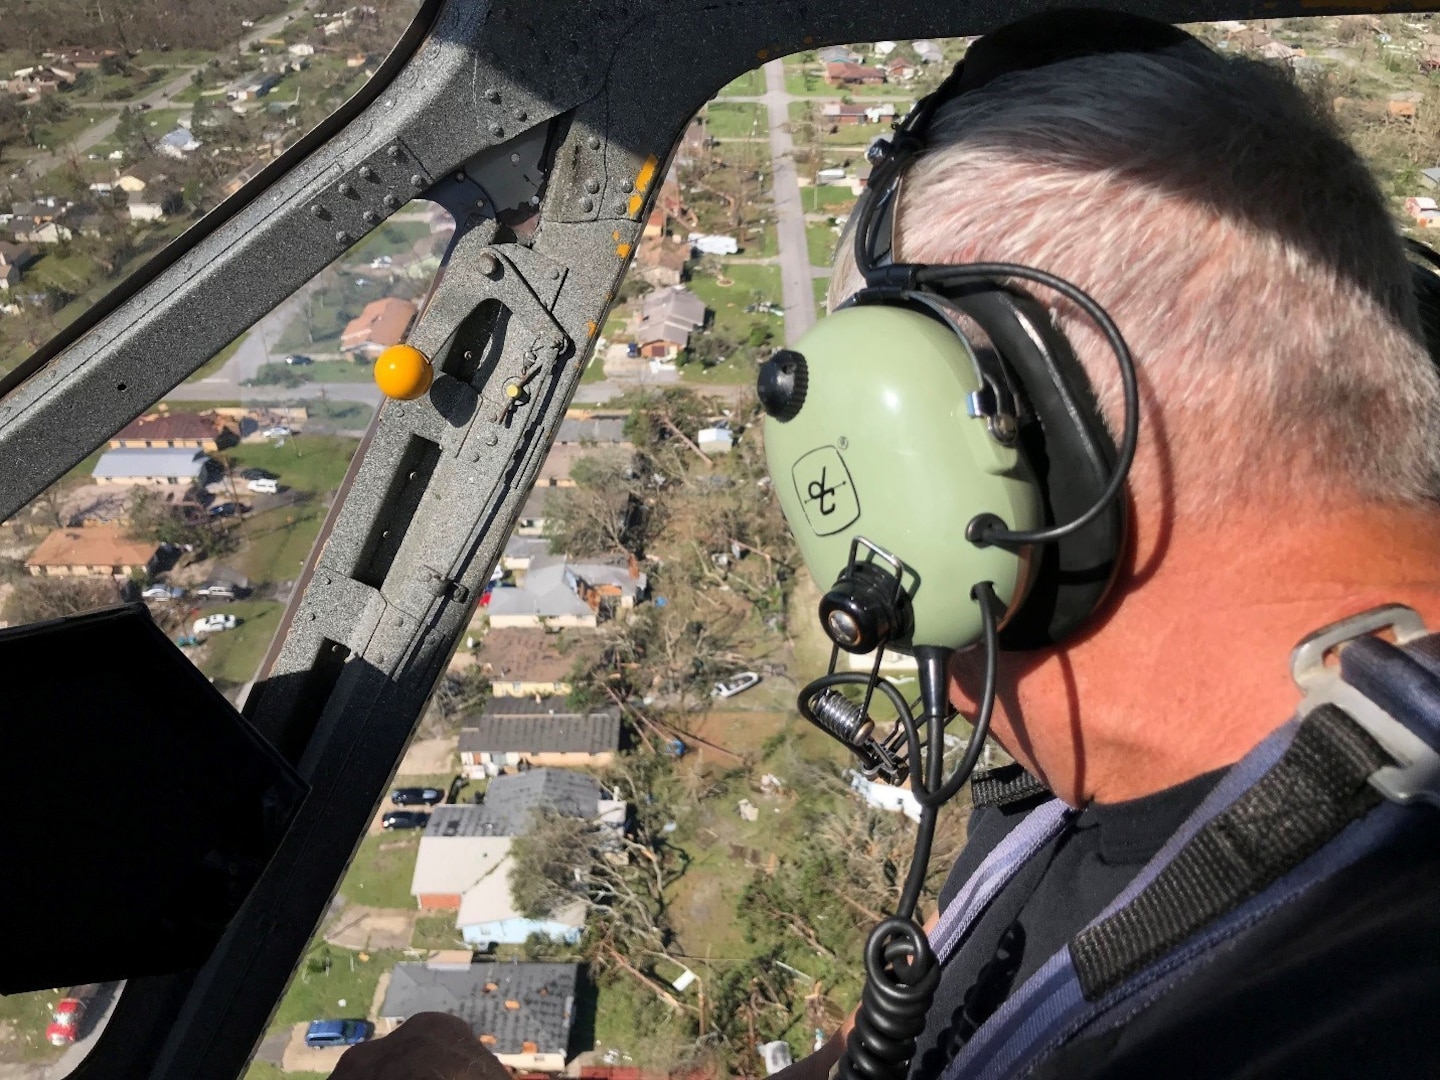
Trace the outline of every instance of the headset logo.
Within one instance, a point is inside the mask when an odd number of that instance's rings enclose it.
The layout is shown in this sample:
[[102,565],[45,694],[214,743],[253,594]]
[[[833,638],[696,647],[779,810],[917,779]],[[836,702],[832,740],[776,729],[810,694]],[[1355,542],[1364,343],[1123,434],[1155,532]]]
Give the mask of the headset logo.
[[837,447],[827,445],[806,453],[792,466],[792,475],[801,504],[811,528],[819,536],[830,535],[848,527],[858,519],[861,512],[856,491],[849,471]]

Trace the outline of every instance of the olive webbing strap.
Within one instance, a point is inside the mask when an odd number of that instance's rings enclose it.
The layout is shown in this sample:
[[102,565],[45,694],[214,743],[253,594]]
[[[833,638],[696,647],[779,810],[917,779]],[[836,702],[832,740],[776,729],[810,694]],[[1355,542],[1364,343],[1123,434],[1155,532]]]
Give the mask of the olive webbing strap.
[[1321,705],[1305,718],[1282,757],[1251,788],[1207,823],[1130,903],[1078,933],[1069,948],[1084,999],[1092,1002],[1171,951],[1202,928],[1283,876],[1383,799],[1367,778],[1393,761],[1368,733],[1334,705]]

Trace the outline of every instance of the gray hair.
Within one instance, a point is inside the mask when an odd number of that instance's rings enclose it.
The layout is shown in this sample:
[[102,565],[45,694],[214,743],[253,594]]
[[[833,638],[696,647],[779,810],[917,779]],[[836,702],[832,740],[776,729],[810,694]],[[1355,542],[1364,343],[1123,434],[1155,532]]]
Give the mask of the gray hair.
[[[1185,49],[1089,57],[1008,75],[941,107],[931,127],[929,150],[912,165],[902,184],[896,258],[914,262],[1013,261],[1043,268],[1077,283],[1109,310],[1135,354],[1142,386],[1142,445],[1130,486],[1137,500],[1165,498],[1181,513],[1209,518],[1237,500],[1335,496],[1414,504],[1440,499],[1440,377],[1422,342],[1407,260],[1374,179],[1325,113],[1283,72],[1263,63]],[[1044,295],[1095,386],[1112,435],[1121,425],[1120,385],[1114,359],[1087,319],[1061,299]],[[831,306],[861,286],[848,231],[830,285]]]

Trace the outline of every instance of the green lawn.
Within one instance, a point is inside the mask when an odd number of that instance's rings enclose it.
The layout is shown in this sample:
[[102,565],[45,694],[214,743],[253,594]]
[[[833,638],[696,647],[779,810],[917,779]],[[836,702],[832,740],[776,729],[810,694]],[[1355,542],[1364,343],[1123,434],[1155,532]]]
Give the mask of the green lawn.
[[326,423],[334,427],[358,430],[368,428],[375,412],[368,403],[325,399],[307,399],[306,406],[312,425],[316,423]]
[[746,257],[759,258],[775,257],[779,254],[778,233],[775,225],[771,222],[766,224],[762,229],[751,227],[749,241],[741,247],[741,254]]
[[337,361],[317,361],[311,365],[307,365],[298,370],[311,377],[311,381],[320,382],[370,382],[373,378],[373,365],[368,362],[359,362],[343,360]]
[[248,576],[253,584],[264,582],[278,582],[296,579],[319,533],[327,509],[318,498],[302,505],[287,505],[255,515],[247,515],[245,526],[248,542],[242,552],[227,563]]
[[185,381],[190,382],[195,382],[216,374],[238,349],[245,339],[247,334],[243,334],[219,351]]
[[710,137],[720,139],[754,136],[762,139],[768,135],[768,129],[763,107],[754,103],[715,101],[706,106],[706,126]]
[[[603,358],[597,350],[591,356],[581,377],[581,383],[591,383],[604,381],[605,377],[603,366]],[[609,338],[608,331],[605,337]]]
[[713,330],[735,341],[744,341],[752,325],[758,322],[770,326],[778,338],[783,334],[783,319],[779,316],[744,312],[745,306],[754,303],[758,293],[760,298],[779,305],[782,297],[779,267],[748,264],[726,263],[722,274],[732,283],[727,286],[707,275],[695,275],[688,286],[713,312]]
[[833,261],[838,238],[831,225],[825,222],[811,222],[806,224],[806,233],[810,264],[816,266],[828,266]]
[[50,990],[0,996],[0,1063],[21,1061],[34,1063],[53,1062],[63,1053],[63,1049],[51,1046],[44,1038],[45,1029],[50,1020],[50,1010],[63,994],[60,990]]
[[[411,833],[394,833],[386,831],[364,838],[339,888],[339,892],[350,902],[370,906],[414,910],[417,902],[410,891],[420,837]],[[412,784],[412,778],[404,778],[404,786],[419,786],[419,782]]]
[[236,629],[207,635],[204,659],[197,665],[211,679],[231,685],[242,685],[254,677],[279,625],[284,604],[269,600],[246,599],[233,602],[207,605],[200,610],[202,614],[222,613],[235,615],[240,622]]
[[689,363],[679,368],[682,380],[687,383],[698,386],[711,385],[730,385],[753,384],[758,374],[758,367],[756,363],[742,356],[733,356],[725,361],[707,368],[698,363]]
[[829,278],[815,278],[812,282],[818,311],[822,315],[827,313],[827,299],[829,283]]
[[847,213],[857,198],[849,187],[829,185],[812,185],[801,189],[801,199],[805,212],[830,211],[837,215]]
[[[315,1019],[339,1019],[364,1017],[368,1015],[380,976],[405,957],[402,951],[380,950],[364,954],[370,959],[360,960],[362,954],[340,947],[326,944],[318,936],[296,971],[271,1024],[272,1030]],[[287,1078],[302,1074],[284,1073]]]
[[435,916],[422,916],[417,918],[415,930],[412,938],[412,947],[418,949],[438,950],[464,948],[469,949],[456,925],[454,912]]
[[237,471],[252,467],[261,468],[279,476],[281,485],[302,491],[325,492],[338,487],[358,446],[358,440],[340,436],[303,435],[286,438],[282,447],[272,443],[242,443],[225,452]]
[[252,1061],[243,1076],[243,1080],[327,1080],[330,1074],[326,1072],[286,1072],[278,1066],[268,1062],[258,1061]]
[[81,292],[100,276],[99,268],[90,256],[74,252],[64,256],[52,249],[31,265],[26,274],[27,283],[40,287],[50,284],[70,292]]
[[758,96],[764,94],[766,90],[766,83],[763,70],[756,68],[746,73],[725,86],[719,91],[719,95],[750,96]]

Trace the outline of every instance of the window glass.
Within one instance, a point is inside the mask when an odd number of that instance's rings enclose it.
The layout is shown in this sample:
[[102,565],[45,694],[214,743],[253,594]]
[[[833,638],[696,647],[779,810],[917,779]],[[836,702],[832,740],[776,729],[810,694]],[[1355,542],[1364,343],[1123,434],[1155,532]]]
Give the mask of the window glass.
[[0,375],[10,369],[357,91],[407,27],[420,0],[379,0],[359,5],[327,5],[317,0],[197,0],[178,5],[141,0],[116,6],[60,1],[9,5],[0,49]]

